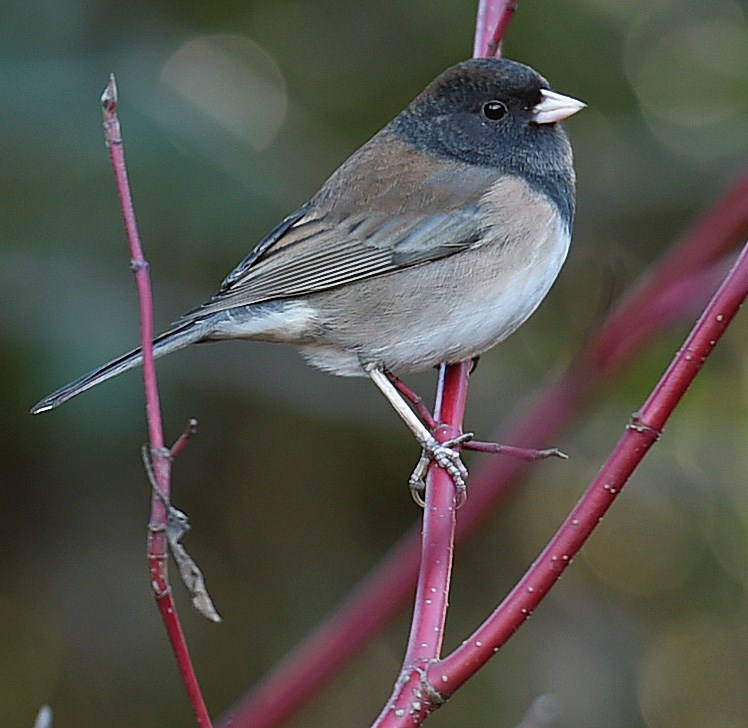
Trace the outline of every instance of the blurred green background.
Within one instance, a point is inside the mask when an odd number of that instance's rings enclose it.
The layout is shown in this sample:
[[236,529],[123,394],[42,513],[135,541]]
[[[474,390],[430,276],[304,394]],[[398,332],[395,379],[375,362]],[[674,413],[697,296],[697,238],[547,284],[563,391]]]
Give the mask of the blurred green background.
[[[2,527],[0,531],[0,726],[29,726],[40,703],[52,703],[56,727],[189,726],[192,718],[150,593],[144,554],[149,492],[138,455],[145,433],[140,377],[131,373],[51,413],[32,419],[27,409],[44,394],[137,342],[137,306],[112,178],[102,139],[98,98],[110,70],[118,76],[131,182],[155,290],[159,328],[212,293],[225,273],[284,215],[306,200],[340,162],[410,100],[435,74],[471,53],[475,2],[366,3],[337,0],[229,0],[217,3],[5,0],[0,16],[0,280],[4,302],[0,309]],[[562,728],[731,728],[748,725],[748,447],[748,317],[739,317],[673,418],[665,435],[568,573],[531,620],[493,661],[429,722],[429,726],[515,726],[536,695],[552,692],[562,707]],[[307,368],[290,347],[224,343],[181,352],[159,365],[166,430],[175,439],[190,415],[200,419],[200,434],[174,466],[175,505],[189,513],[194,529],[184,543],[203,569],[224,623],[217,627],[194,615],[180,587],[175,590],[211,713],[220,714],[339,602],[419,515],[405,488],[418,448],[369,382],[337,379]],[[579,212],[570,259],[548,300],[521,332],[484,358],[472,381],[467,423],[486,438],[507,413],[521,409],[548,371],[567,363],[612,302],[682,228],[744,170],[748,159],[748,5],[744,2],[573,0],[564,3],[523,0],[510,28],[505,54],[536,66],[558,90],[584,99],[590,107],[567,124],[577,156]],[[538,464],[516,495],[457,556],[447,642],[453,646],[503,597],[574,503],[684,337],[686,324],[654,343],[556,442],[571,460]],[[405,613],[290,725],[365,726],[386,700],[406,641]],[[435,377],[429,374],[408,381],[430,398]]]

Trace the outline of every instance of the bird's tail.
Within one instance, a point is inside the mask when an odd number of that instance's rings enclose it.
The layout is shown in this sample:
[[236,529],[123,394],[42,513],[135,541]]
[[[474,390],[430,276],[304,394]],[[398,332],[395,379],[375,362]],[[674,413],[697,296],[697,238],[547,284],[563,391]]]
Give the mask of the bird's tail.
[[[123,372],[140,365],[142,361],[142,350],[138,348],[88,373],[50,394],[35,405],[31,410],[32,415],[50,410],[94,386]],[[206,328],[198,321],[190,321],[159,336],[153,341],[154,355],[157,358],[202,340],[206,339]]]

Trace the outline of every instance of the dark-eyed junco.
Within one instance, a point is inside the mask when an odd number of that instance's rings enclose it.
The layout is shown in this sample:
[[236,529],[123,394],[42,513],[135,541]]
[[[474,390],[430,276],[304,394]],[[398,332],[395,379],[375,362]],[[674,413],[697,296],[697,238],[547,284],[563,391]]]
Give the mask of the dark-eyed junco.
[[[201,306],[187,313],[153,343],[157,358],[196,342],[230,338],[295,343],[311,364],[343,376],[368,375],[388,398],[430,457],[435,458],[461,484],[466,472],[454,449],[439,444],[400,396],[387,376],[474,358],[511,334],[530,316],[550,289],[568,253],[575,200],[575,182],[570,145],[558,122],[584,108],[584,103],[550,90],[547,81],[527,65],[504,59],[471,59],[445,70],[406,108],[338,168],[309,202],[284,220],[226,277],[217,293]],[[139,348],[72,382],[40,401],[31,412],[47,411],[96,384],[142,363]]]

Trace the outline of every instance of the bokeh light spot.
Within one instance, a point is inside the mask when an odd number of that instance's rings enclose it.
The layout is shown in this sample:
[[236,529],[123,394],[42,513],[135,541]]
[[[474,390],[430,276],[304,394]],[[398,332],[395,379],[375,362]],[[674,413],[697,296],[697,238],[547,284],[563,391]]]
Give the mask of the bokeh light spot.
[[206,35],[192,39],[181,46],[163,65],[160,76],[163,83],[199,109],[230,133],[257,149],[264,149],[273,141],[284,119],[288,101],[284,76],[273,58],[260,46],[248,38],[234,35]]

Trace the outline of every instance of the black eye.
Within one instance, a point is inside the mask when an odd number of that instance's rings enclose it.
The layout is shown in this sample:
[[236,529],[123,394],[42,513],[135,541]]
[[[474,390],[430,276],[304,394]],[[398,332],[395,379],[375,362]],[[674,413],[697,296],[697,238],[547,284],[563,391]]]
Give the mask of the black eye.
[[495,99],[484,104],[482,111],[486,118],[493,121],[497,121],[503,118],[508,112],[508,107],[502,102]]

